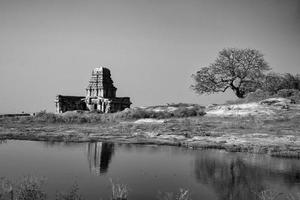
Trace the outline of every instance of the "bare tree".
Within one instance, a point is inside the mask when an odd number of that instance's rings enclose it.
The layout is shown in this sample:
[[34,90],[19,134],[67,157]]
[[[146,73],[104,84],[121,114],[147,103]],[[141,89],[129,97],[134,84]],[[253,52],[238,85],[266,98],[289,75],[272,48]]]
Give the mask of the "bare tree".
[[215,62],[206,67],[201,68],[197,73],[192,76],[195,80],[195,84],[191,86],[193,90],[200,94],[208,94],[220,92],[225,92],[228,88],[234,91],[237,97],[244,98],[247,93],[254,91],[258,88],[260,88],[264,77],[264,73],[271,69],[267,63],[264,59],[262,54],[258,50],[252,49],[245,49],[227,48],[220,51],[218,57]]

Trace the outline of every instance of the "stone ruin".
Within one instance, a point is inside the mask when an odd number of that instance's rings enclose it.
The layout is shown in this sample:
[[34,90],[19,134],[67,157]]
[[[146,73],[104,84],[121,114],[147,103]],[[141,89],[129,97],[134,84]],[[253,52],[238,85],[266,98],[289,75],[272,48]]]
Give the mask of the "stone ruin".
[[57,95],[55,100],[56,108],[56,113],[63,113],[67,111],[78,110],[82,110],[97,111],[103,113],[110,113],[124,110],[125,108],[129,108],[131,104],[129,97],[116,97],[116,92],[117,88],[113,84],[110,71],[108,68],[100,67],[102,68],[96,68],[92,71],[92,75],[90,79],[89,84],[86,89],[86,96],[69,96]]

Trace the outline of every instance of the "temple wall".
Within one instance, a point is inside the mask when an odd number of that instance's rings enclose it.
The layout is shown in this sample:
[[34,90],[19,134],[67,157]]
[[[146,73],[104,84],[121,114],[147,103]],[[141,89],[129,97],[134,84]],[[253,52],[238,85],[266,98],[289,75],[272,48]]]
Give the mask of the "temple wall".
[[83,96],[69,96],[57,95],[55,102],[56,106],[56,113],[63,113],[67,111],[78,110],[88,110],[88,109],[84,100],[86,98]]
[[90,97],[86,99],[86,105],[88,109],[88,110],[92,111],[96,111],[96,110],[103,113],[109,113],[121,111],[125,109],[126,108],[130,108],[131,103],[129,97],[125,97],[109,98],[94,97]]

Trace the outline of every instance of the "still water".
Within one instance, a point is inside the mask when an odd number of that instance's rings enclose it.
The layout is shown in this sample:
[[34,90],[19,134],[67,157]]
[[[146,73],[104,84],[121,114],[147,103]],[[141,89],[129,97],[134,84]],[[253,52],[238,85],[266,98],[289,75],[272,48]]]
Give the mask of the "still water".
[[264,155],[254,155],[239,153],[228,153],[223,151],[207,150],[192,150],[184,148],[164,146],[151,146],[104,143],[57,143],[9,140],[0,143],[0,177],[4,176],[12,179],[16,179],[25,175],[33,175],[47,177],[47,181],[44,187],[49,197],[53,198],[57,191],[66,191],[76,182],[79,186],[80,192],[85,198],[90,200],[109,199],[111,190],[110,177],[115,182],[126,184],[129,188],[129,200],[152,200],[157,199],[158,191],[175,193],[181,188],[189,189],[193,200],[239,199],[243,200],[258,199],[256,194],[263,190],[269,189],[279,192],[289,193],[295,196],[300,195],[300,160],[272,158]]

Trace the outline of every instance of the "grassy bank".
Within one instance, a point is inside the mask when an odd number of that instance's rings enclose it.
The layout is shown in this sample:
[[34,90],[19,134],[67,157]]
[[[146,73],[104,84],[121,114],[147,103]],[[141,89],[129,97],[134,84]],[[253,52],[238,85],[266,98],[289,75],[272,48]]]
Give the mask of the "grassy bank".
[[[170,104],[172,105],[129,109],[118,113],[104,114],[84,112],[69,112],[61,114],[48,113],[43,111],[38,113],[34,116],[26,117],[0,118],[0,140],[12,139],[31,140],[76,142],[103,141],[126,143],[148,144],[171,145],[184,146],[190,148],[208,148],[223,149],[230,151],[268,154],[274,156],[300,158],[300,106],[297,104],[290,104],[287,109],[282,107],[257,104],[256,107],[251,104],[240,106],[221,106],[205,109],[199,105],[187,104]],[[222,115],[215,114],[220,112]]]

